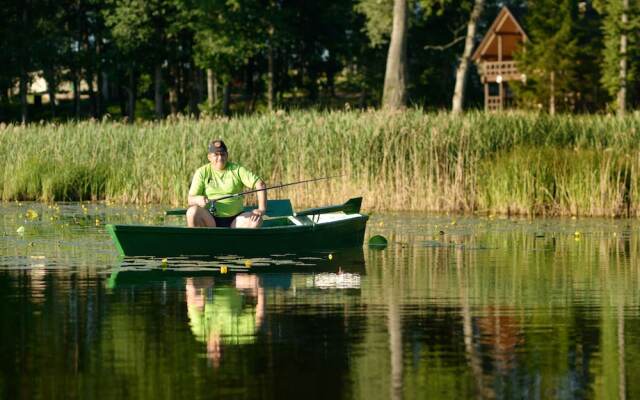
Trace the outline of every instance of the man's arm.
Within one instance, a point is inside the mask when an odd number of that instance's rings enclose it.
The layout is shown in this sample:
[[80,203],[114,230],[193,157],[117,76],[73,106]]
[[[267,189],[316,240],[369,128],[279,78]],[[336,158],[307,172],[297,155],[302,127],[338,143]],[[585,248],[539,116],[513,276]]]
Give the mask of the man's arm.
[[[189,189],[188,200],[188,207],[196,205],[201,207],[205,207],[208,202],[207,196],[206,198],[204,181],[201,174],[200,169],[195,172]],[[198,195],[197,193],[203,193],[202,195]],[[194,192],[194,195],[190,194]]]
[[197,195],[193,196],[189,195],[188,198],[188,205],[191,206],[196,205],[201,207],[205,207],[206,206],[208,202],[208,198],[206,196],[202,195]]
[[[262,190],[257,192],[258,206],[258,210],[260,210],[263,216],[266,212],[267,196],[266,190]],[[262,189],[266,188],[266,187],[265,183],[261,180],[260,180],[255,185],[256,189]]]

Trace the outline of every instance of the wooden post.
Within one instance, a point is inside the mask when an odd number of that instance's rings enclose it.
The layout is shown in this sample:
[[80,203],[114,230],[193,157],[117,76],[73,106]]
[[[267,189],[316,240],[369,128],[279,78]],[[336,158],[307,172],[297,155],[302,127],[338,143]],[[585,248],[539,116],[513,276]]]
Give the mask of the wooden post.
[[489,84],[485,79],[484,85],[484,89],[485,107],[485,111],[489,111]]
[[[502,71],[503,67],[502,63],[503,59],[503,52],[502,35],[498,34],[497,36],[498,40],[498,63],[499,61],[498,68],[498,76],[501,77],[502,75]],[[499,88],[499,104],[498,108],[501,112],[503,109],[504,97],[503,88],[503,84],[502,79],[498,82]]]

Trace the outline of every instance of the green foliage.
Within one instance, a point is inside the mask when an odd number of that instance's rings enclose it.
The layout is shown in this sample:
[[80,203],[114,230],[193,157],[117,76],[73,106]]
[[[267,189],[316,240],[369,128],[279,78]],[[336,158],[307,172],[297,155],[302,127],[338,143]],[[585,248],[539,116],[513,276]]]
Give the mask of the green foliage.
[[195,36],[195,60],[200,67],[213,69],[219,73],[228,76],[240,66],[245,64],[265,43],[265,26],[260,26],[260,21],[256,18],[255,9],[247,9],[257,4],[250,1],[235,1],[230,4],[224,1],[208,2],[202,1],[200,15]]
[[626,11],[628,22],[623,25],[622,16],[624,10],[622,1],[610,0],[600,0],[596,4],[603,17],[602,28],[604,35],[604,45],[601,51],[603,55],[601,83],[611,97],[615,98],[621,86],[620,69],[620,63],[622,56],[620,50],[621,35],[627,35],[627,76],[625,84],[628,88],[633,90],[637,79],[638,66],[636,61],[640,54],[638,48],[639,39],[637,31],[640,26],[640,5],[635,1],[629,1],[629,7]]
[[[385,44],[389,41],[391,32],[393,25],[393,0],[358,0],[354,8],[358,12],[366,16],[366,23],[364,29],[368,36],[372,46],[379,46]],[[429,18],[434,15],[441,15],[447,4],[451,2],[450,0],[407,0],[409,11],[409,27],[416,21]],[[455,5],[460,8],[460,4]]]
[[[20,99],[13,89],[26,71],[30,78],[45,77],[54,89],[69,88],[74,81],[84,88],[83,101],[71,102],[61,99],[59,109],[28,104],[30,118],[101,118],[107,109],[121,108],[117,115],[127,115],[139,100],[154,100],[163,113],[196,113],[206,99],[206,68],[214,71],[216,82],[231,83],[231,113],[246,113],[267,109],[267,88],[272,87],[277,108],[331,108],[376,106],[381,98],[388,41],[392,26],[393,0],[366,0],[285,2],[274,0],[59,0],[6,1],[0,9],[0,53],[5,56],[0,66],[0,121],[14,121],[20,118]],[[534,2],[486,0],[486,11],[479,22],[478,41],[503,4],[516,11],[531,40],[519,57],[528,80],[526,86],[513,85],[517,102],[526,107],[546,109],[551,93],[550,77],[553,72],[556,107],[559,111],[587,112],[602,111],[619,86],[619,33],[627,32],[629,39],[628,93],[632,104],[637,103],[638,3],[630,0],[629,25],[620,27],[620,1],[608,0],[538,0]],[[408,0],[409,24],[407,47],[408,92],[412,103],[427,109],[448,108],[455,80],[455,68],[463,48],[463,38],[473,0]],[[483,92],[478,76],[472,69],[467,92],[472,104],[480,105]]]
[[364,29],[368,36],[372,46],[378,46],[387,43],[392,30],[393,20],[393,0],[359,0],[355,7],[356,11],[366,15],[366,23]]
[[580,111],[594,109],[602,102],[592,82],[599,80],[600,74],[597,50],[601,44],[601,38],[598,32],[599,17],[587,3],[580,3],[575,0],[563,0],[559,3],[554,0],[541,0],[530,4],[524,28],[531,40],[517,54],[521,70],[526,74],[527,80],[526,85],[513,85],[520,103],[531,108],[548,108],[551,95],[555,98],[556,109],[562,111]]

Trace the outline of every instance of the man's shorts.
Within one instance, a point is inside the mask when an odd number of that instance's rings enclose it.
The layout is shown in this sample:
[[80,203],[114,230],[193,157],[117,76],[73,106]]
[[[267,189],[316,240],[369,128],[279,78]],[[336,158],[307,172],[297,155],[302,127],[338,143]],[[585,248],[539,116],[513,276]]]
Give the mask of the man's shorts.
[[231,227],[231,224],[239,214],[237,214],[237,215],[229,217],[225,217],[213,216],[216,223],[216,227],[224,227],[228,228]]

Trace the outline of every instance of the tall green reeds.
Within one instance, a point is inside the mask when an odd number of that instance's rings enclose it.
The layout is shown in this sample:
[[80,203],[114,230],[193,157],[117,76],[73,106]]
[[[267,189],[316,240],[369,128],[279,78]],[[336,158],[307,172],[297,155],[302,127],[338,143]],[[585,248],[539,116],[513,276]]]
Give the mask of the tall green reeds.
[[369,111],[273,113],[233,119],[175,119],[130,125],[117,122],[85,122],[62,124],[11,125],[0,128],[0,195],[3,200],[75,200],[103,199],[114,202],[184,204],[192,172],[206,161],[206,144],[213,137],[223,138],[230,148],[230,158],[256,171],[270,184],[331,175],[342,175],[339,179],[294,187],[272,193],[272,197],[291,197],[297,207],[343,201],[347,196],[364,195],[366,208],[391,210],[478,211],[523,214],[638,215],[640,210],[639,171],[640,115],[634,115],[621,119],[605,116],[550,116],[527,113],[494,114],[470,113],[463,116],[410,110],[400,113]]

